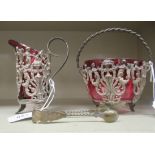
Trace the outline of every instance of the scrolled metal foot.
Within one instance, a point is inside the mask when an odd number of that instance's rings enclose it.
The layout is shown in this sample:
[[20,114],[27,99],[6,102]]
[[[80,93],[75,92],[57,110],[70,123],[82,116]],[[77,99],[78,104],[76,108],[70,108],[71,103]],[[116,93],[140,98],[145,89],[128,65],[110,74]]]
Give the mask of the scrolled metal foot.
[[134,110],[135,106],[135,104],[134,103],[130,103],[128,104],[131,111],[134,112],[135,112],[135,108]]
[[18,114],[20,113],[26,108],[26,104],[21,104],[18,111],[15,113]]

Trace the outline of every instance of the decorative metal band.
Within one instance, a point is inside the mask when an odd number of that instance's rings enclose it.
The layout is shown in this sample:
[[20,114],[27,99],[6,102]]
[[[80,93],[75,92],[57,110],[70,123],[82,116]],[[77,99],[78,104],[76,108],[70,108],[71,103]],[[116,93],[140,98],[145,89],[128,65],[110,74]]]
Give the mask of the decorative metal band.
[[135,35],[142,43],[148,52],[149,54],[149,59],[152,60],[152,53],[150,47],[149,48],[148,44],[141,35],[134,31],[126,28],[108,28],[103,30],[102,30],[95,33],[89,36],[82,44],[78,51],[78,53],[76,59],[77,64],[77,68],[81,69],[82,68],[79,63],[79,59],[82,51],[84,48],[88,43],[88,42],[97,36],[106,32],[116,31],[125,32]]

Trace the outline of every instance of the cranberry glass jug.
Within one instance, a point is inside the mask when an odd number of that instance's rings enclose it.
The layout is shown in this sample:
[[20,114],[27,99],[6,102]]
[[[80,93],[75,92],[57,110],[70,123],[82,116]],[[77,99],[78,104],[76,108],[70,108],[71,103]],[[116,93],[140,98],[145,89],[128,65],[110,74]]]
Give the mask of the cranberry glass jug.
[[[24,44],[18,42],[14,40],[9,40],[8,43],[15,48],[16,62],[16,71],[17,73],[16,80],[18,91],[18,93],[17,98],[20,105],[20,107],[17,113],[21,113],[25,112],[32,111],[36,108],[44,108],[48,106],[52,100],[54,96],[55,90],[53,78],[62,68],[66,62],[68,58],[68,53],[69,51],[67,42],[65,42],[62,38],[56,37],[55,38],[51,38],[47,44],[47,51],[34,49]],[[59,69],[59,70],[52,75],[51,70],[51,56],[58,56],[51,52],[49,47],[51,43],[56,40],[59,40],[66,44],[66,49],[67,55],[65,59],[65,60]]]

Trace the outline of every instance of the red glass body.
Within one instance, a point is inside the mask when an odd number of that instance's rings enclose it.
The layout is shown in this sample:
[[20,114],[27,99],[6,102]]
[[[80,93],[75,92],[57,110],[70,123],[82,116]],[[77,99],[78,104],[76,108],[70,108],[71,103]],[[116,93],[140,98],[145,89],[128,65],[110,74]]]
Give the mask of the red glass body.
[[[125,90],[123,94],[121,95],[120,100],[122,102],[129,103],[133,101],[134,95],[134,86],[133,79],[136,79],[136,70],[134,73],[134,77],[130,76],[130,78],[125,86]],[[102,101],[102,103],[105,102],[106,104],[107,100],[105,97],[105,96],[100,95],[96,90],[96,86],[93,85],[89,77],[87,82],[87,86],[88,92],[92,99],[95,103],[97,105],[99,105]],[[100,77],[101,80],[101,77],[102,79],[100,70],[97,68],[100,68],[102,63],[105,60],[103,59],[95,59],[91,60],[86,60],[83,66],[83,70],[85,67],[85,66],[90,67],[88,68],[92,69],[92,63],[93,63]],[[124,59],[126,64],[134,64],[135,60],[137,62],[137,66],[142,67],[143,62],[142,60],[128,59]],[[118,66],[118,69],[116,71],[116,75],[118,74],[119,66],[121,66],[124,62],[123,63],[122,59],[107,59],[113,61],[115,66]],[[126,69],[123,73],[123,77],[125,80],[126,76]],[[101,84],[102,90],[107,89],[103,87],[105,86]],[[96,80],[95,76],[92,76],[94,81],[96,81]]]
[[[46,70],[42,67],[46,65],[47,61],[47,55],[43,54],[41,55],[39,52],[41,51],[32,48],[24,44],[18,42],[14,40],[9,40],[8,43],[15,48],[16,54],[16,61],[17,79],[18,94],[18,98],[19,100],[26,99],[36,99],[37,97],[37,92],[36,92],[38,85],[35,77],[43,77],[44,71]],[[43,98],[49,93],[45,91],[44,91]],[[47,85],[46,84],[43,80],[43,85]]]

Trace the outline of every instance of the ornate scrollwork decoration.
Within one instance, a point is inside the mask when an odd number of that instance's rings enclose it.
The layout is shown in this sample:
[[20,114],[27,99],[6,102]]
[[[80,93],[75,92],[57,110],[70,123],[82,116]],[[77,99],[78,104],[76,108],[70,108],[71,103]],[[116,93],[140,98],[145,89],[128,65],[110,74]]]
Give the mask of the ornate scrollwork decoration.
[[[131,102],[135,103],[140,97],[145,85],[146,81],[146,75],[150,68],[148,63],[144,61],[140,62],[136,61],[133,63],[126,62],[126,60],[121,60],[120,64],[114,62],[114,60],[108,59],[102,61],[102,63],[98,66],[97,67],[93,61],[90,66],[86,64],[84,65],[81,73],[82,73],[85,84],[88,86],[89,83],[96,88],[95,89],[95,90],[98,95],[101,96],[104,103],[108,103],[113,104],[121,102],[125,102],[126,103]],[[132,93],[133,91],[134,96],[132,101],[126,100],[122,101],[122,97],[126,91],[128,83],[132,80],[133,88]]]
[[[48,54],[43,51],[44,50],[39,51],[35,51],[33,54],[31,50],[30,52],[30,47],[26,46],[27,45],[21,44],[25,47],[25,51],[23,48],[16,47],[16,63],[17,77],[16,79],[18,88],[19,100],[20,98],[20,94],[21,92],[22,94],[21,96],[26,98],[24,99],[27,99],[29,98],[35,102],[42,102],[48,95],[49,91],[48,84],[47,80],[50,74],[50,63]],[[22,99],[25,98],[21,98]]]

